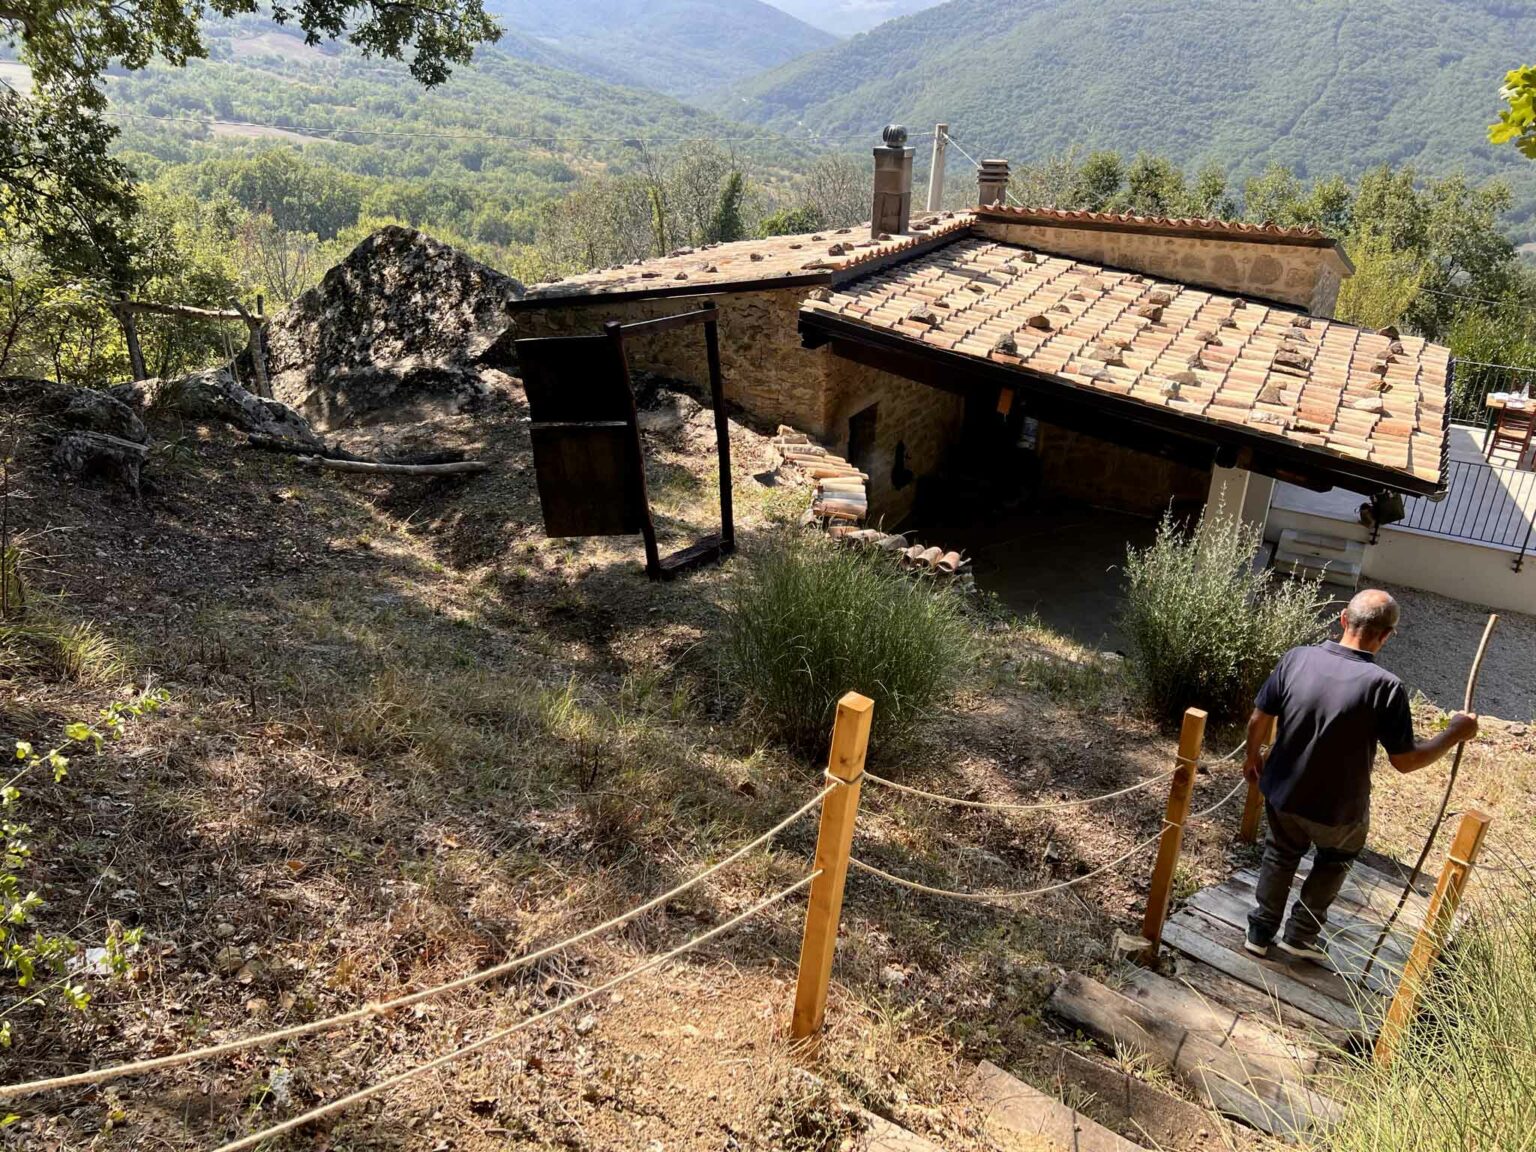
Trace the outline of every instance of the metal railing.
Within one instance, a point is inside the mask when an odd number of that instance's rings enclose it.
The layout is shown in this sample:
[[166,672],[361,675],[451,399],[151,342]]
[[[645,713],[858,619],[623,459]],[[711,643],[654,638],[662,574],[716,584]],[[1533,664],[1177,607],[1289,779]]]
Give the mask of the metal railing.
[[1474,461],[1452,461],[1446,464],[1447,493],[1439,503],[1426,498],[1412,498],[1405,502],[1405,518],[1397,525],[1448,538],[1514,549],[1513,570],[1520,571],[1533,540],[1533,527],[1536,523],[1536,473]]

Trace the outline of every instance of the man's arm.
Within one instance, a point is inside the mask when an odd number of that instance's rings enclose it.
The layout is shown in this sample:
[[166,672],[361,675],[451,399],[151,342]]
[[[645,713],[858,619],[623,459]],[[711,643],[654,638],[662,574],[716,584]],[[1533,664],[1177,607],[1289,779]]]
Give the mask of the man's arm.
[[1263,742],[1268,737],[1276,717],[1255,706],[1248,722],[1246,752],[1244,764],[1244,774],[1251,783],[1258,784],[1263,762]]
[[1409,750],[1396,754],[1389,754],[1389,761],[1394,769],[1405,775],[1431,765],[1440,759],[1455,746],[1475,737],[1478,729],[1477,717],[1471,714],[1458,712],[1452,715],[1445,729],[1424,741],[1416,741]]

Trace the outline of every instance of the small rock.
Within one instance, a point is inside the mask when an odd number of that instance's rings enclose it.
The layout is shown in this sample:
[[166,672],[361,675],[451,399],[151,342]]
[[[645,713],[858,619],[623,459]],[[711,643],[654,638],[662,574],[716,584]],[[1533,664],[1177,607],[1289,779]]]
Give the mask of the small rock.
[[591,1033],[595,1029],[597,1022],[595,1015],[589,1014],[580,1018],[575,1026],[575,1030],[578,1036],[585,1036]]
[[226,922],[218,922],[214,928],[214,936],[220,939],[227,939],[234,936],[237,930],[233,924]]
[[888,988],[895,988],[904,986],[908,981],[908,974],[899,966],[892,964],[885,967],[880,973],[879,980],[882,986]]

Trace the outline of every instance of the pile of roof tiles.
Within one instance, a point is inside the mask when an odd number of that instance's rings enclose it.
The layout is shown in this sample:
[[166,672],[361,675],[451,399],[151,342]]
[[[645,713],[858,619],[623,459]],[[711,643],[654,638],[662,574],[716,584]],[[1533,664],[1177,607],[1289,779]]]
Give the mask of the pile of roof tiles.
[[808,436],[782,424],[772,442],[780,454],[782,463],[796,467],[809,477],[815,487],[811,505],[802,518],[802,524],[822,526],[830,537],[854,546],[874,548],[897,557],[904,568],[950,576],[960,574],[971,563],[958,552],[909,543],[904,535],[858,527],[868,516],[867,476],[843,458],[812,442]]

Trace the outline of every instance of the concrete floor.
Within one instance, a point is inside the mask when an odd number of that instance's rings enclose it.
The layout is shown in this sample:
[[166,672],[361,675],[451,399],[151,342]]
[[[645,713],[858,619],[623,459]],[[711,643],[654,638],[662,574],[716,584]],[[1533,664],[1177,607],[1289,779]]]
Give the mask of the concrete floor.
[[935,525],[920,538],[962,550],[973,559],[973,570],[978,587],[994,594],[1017,613],[1037,613],[1044,624],[1089,646],[1116,651],[1124,647],[1117,620],[1122,609],[1122,566],[1128,544],[1143,547],[1154,539],[1157,521],[1076,504],[1062,504],[1031,511],[998,512],[984,521],[967,525]]

